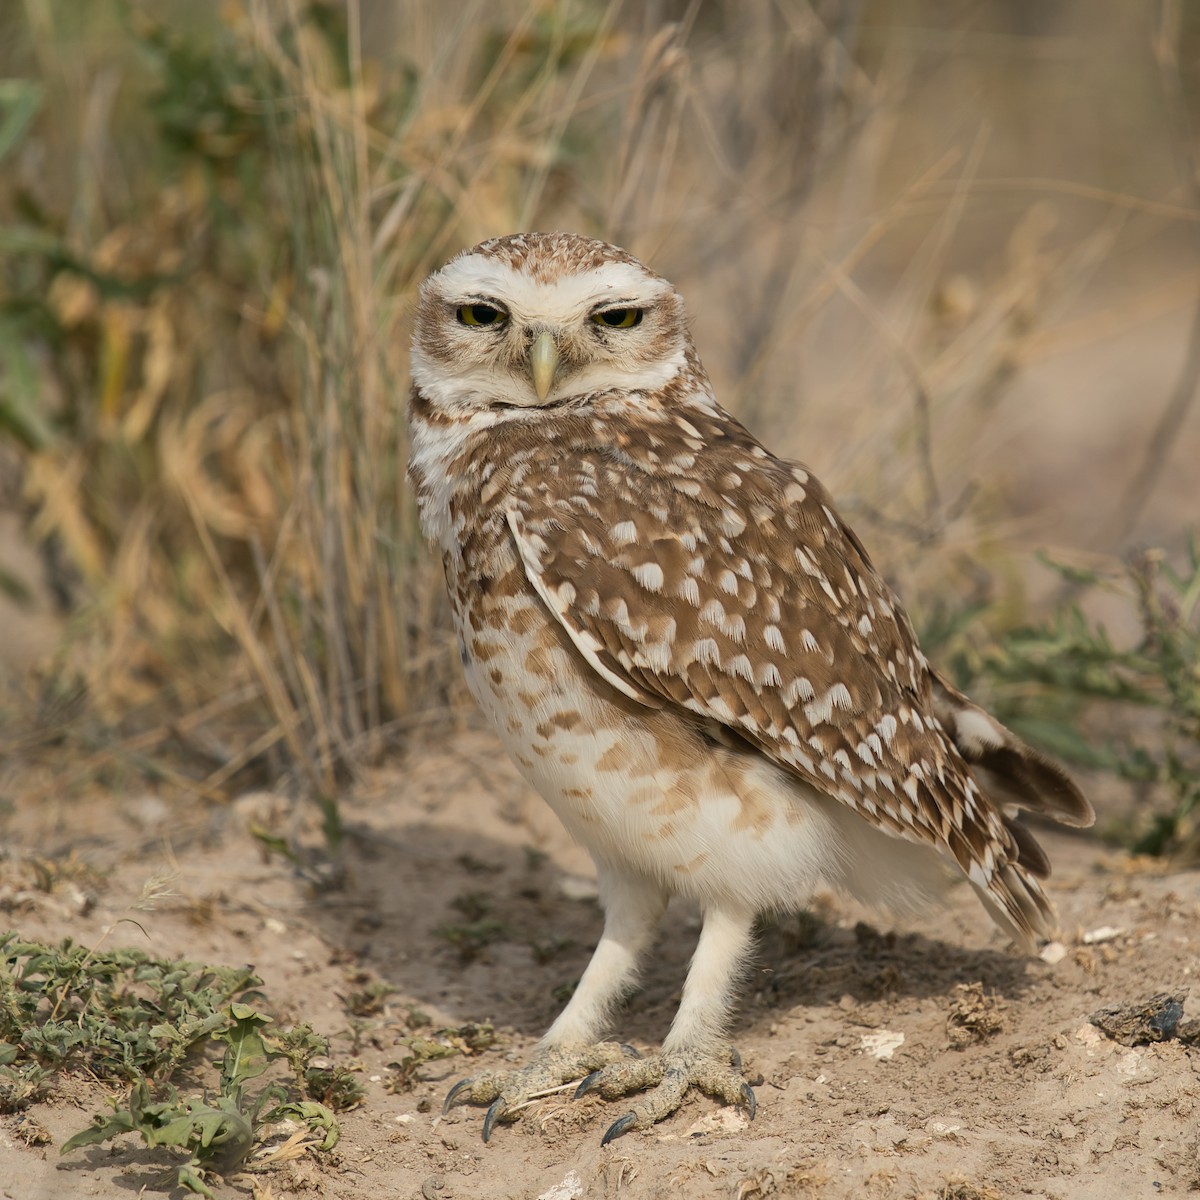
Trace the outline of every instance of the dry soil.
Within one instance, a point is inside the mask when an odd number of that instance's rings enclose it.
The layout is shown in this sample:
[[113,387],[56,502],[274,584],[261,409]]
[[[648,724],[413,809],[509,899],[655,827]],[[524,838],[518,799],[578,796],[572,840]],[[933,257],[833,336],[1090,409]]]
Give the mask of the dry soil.
[[[462,1107],[443,1117],[440,1102],[456,1078],[523,1059],[580,973],[602,925],[589,863],[512,771],[491,736],[471,730],[363,781],[341,800],[348,833],[338,861],[322,869],[265,852],[255,827],[320,847],[315,813],[259,792],[226,808],[168,803],[150,794],[104,795],[89,802],[16,799],[0,867],[0,921],[28,937],[139,945],[161,955],[256,966],[280,1018],[309,1021],[333,1039],[340,1059],[361,1063],[366,1102],[342,1117],[342,1141],[330,1156],[309,1154],[224,1183],[222,1194],[267,1197],[592,1200],[676,1195],[701,1198],[1077,1198],[1182,1196],[1200,1188],[1200,1051],[1177,1040],[1125,1047],[1088,1022],[1103,1004],[1140,1003],[1156,992],[1186,993],[1199,966],[1200,880],[1104,850],[1094,838],[1045,832],[1064,935],[1045,960],[1011,954],[965,886],[926,920],[898,929],[833,897],[817,897],[809,913],[765,925],[733,1033],[759,1095],[756,1121],[698,1095],[656,1129],[599,1145],[620,1106],[564,1093],[535,1104],[483,1145],[480,1110]],[[78,1080],[53,1103],[0,1119],[0,1196],[12,1200],[65,1196],[128,1197],[161,1185],[163,1160],[130,1139],[60,1157],[59,1145],[105,1105],[104,1089]],[[620,1038],[652,1048],[668,1026],[698,927],[695,913],[672,907],[640,990],[617,1019]],[[501,1038],[483,1055],[428,1062],[410,1090],[397,1090],[398,1039],[413,1034],[414,1009],[438,1027],[492,1021]],[[27,855],[61,858],[73,851],[92,868],[45,891],[33,886]],[[378,979],[397,989],[351,1040],[344,997]],[[476,920],[491,940],[466,956],[452,931]],[[50,1135],[50,1145],[27,1146],[30,1118]],[[134,908],[148,883],[162,895],[147,908]]]

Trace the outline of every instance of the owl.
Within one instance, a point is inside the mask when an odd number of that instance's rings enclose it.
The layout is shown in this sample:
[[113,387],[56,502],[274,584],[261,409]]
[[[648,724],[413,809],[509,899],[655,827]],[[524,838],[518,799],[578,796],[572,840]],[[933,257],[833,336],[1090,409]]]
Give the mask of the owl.
[[[952,686],[924,658],[906,613],[814,474],[774,455],[719,405],[691,338],[683,300],[673,285],[617,246],[567,233],[524,233],[490,240],[460,254],[422,284],[413,334],[409,472],[424,534],[441,555],[460,653],[470,690],[520,771],[594,859],[605,917],[601,939],[571,998],[524,1067],[460,1081],[445,1104],[487,1104],[483,1139],[533,1097],[581,1078],[577,1092],[627,1100],[603,1140],[652,1125],[675,1111],[692,1088],[754,1113],[755,1099],[726,1035],[727,1019],[760,913],[800,908],[818,886],[903,913],[939,896],[947,871],[965,877],[1000,928],[1026,950],[1050,932],[1054,915],[1040,884],[1050,864],[1016,814],[1022,808],[1080,827],[1094,819],[1088,803],[1068,777]],[[603,1037],[614,1007],[628,991],[671,896],[696,903],[703,923],[677,1012],[658,1054],[644,1056]]]

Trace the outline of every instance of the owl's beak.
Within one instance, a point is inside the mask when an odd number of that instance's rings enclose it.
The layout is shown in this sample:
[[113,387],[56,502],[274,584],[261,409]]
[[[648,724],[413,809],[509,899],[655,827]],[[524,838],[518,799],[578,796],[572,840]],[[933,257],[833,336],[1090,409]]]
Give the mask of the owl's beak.
[[560,359],[559,351],[553,336],[549,331],[543,331],[536,337],[529,351],[529,359],[532,377],[536,393],[540,402],[545,401],[551,389]]

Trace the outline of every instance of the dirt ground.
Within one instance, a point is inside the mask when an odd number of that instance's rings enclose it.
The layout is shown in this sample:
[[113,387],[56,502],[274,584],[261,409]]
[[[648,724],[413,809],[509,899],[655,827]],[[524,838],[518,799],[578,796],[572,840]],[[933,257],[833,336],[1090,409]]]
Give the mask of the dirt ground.
[[[264,851],[251,826],[319,844],[314,815],[261,792],[225,808],[172,806],[153,795],[112,795],[107,803],[18,802],[6,825],[7,858],[0,860],[0,922],[31,938],[139,945],[159,955],[255,966],[281,1019],[310,1021],[362,1067],[366,1102],[342,1117],[342,1140],[331,1156],[299,1159],[225,1184],[223,1195],[369,1197],[590,1199],[656,1197],[952,1198],[1181,1196],[1200,1188],[1200,1055],[1177,1040],[1129,1048],[1108,1039],[1087,1020],[1101,1006],[1187,991],[1199,966],[1200,874],[1169,874],[1104,851],[1092,838],[1045,833],[1064,933],[1053,963],[1010,954],[965,886],[923,922],[892,933],[884,919],[819,896],[810,914],[766,925],[733,1032],[760,1101],[755,1122],[697,1095],[658,1128],[599,1145],[619,1106],[565,1094],[538,1103],[482,1144],[480,1110],[461,1107],[442,1117],[441,1100],[456,1078],[523,1059],[585,964],[601,926],[588,861],[513,772],[491,736],[469,730],[437,751],[415,752],[342,799],[348,831],[337,882]],[[103,1089],[78,1083],[65,1099],[32,1110],[53,1144],[27,1147],[19,1117],[0,1118],[0,1198],[125,1197],[162,1184],[162,1163],[130,1139],[60,1157],[58,1146],[105,1105]],[[667,1028],[699,925],[694,913],[672,907],[640,990],[618,1019],[621,1038],[651,1048]],[[394,1090],[397,1039],[409,1033],[413,1008],[439,1026],[491,1021],[502,1036],[492,1051],[425,1064],[412,1091]],[[24,855],[62,856],[73,850],[94,869],[47,892],[28,886]],[[397,989],[351,1047],[343,997],[377,978]],[[446,931],[485,912],[495,938],[467,959]],[[135,910],[147,884],[170,895]]]

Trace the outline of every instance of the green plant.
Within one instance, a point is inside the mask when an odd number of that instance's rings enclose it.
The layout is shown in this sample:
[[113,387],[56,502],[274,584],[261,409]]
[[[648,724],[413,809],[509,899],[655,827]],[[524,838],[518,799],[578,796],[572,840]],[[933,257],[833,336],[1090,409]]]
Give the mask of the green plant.
[[[63,1153],[129,1132],[139,1133],[149,1147],[172,1146],[189,1156],[178,1172],[178,1184],[211,1196],[204,1179],[211,1173],[224,1174],[243,1164],[267,1125],[287,1119],[299,1122],[315,1136],[314,1146],[329,1150],[339,1136],[333,1110],[349,1108],[361,1100],[362,1087],[345,1068],[325,1063],[329,1043],[305,1025],[280,1030],[258,1007],[261,981],[250,970],[155,959],[141,951],[88,949],[69,940],[53,946],[23,940],[11,932],[0,935],[0,1111],[14,1111],[44,1097],[66,1071],[81,1071],[104,1082],[130,1084],[128,1095],[64,1145]],[[222,1048],[215,1091],[198,1095],[181,1092],[174,1082],[185,1066],[192,1073],[205,1069],[208,1051]],[[270,1081],[255,1093],[248,1086],[278,1062],[290,1067],[291,1082]]]
[[[1171,855],[1190,861],[1200,860],[1200,833],[1195,816],[1200,802],[1200,547],[1192,534],[1178,570],[1161,550],[1147,550],[1130,559],[1117,579],[1042,558],[1063,579],[1067,597],[1047,620],[1002,631],[981,655],[963,650],[963,641],[944,637],[954,648],[948,664],[962,686],[983,688],[994,711],[1018,733],[1068,761],[1113,773],[1135,784],[1155,787],[1167,796],[1167,806],[1150,819],[1123,831],[1123,838],[1136,852]],[[1120,594],[1141,625],[1137,642],[1127,647],[1116,645],[1104,627],[1086,614],[1087,595],[1103,590]],[[1089,723],[1118,727],[1118,732],[1102,741],[1082,733]],[[940,614],[936,627],[961,633],[964,627]],[[1128,721],[1130,711],[1145,714],[1140,721]]]
[[406,1035],[396,1040],[403,1052],[390,1065],[394,1073],[387,1082],[387,1089],[392,1092],[410,1091],[417,1081],[419,1068],[425,1063],[455,1056],[473,1056],[497,1046],[499,1039],[492,1025],[485,1022],[445,1028],[426,1035]]
[[19,1107],[19,1094],[45,1085],[52,1076],[67,1070],[82,1070],[108,1081],[167,1081],[194,1051],[227,1025],[227,1008],[235,999],[254,1000],[259,981],[248,968],[202,966],[182,961],[156,960],[136,949],[93,950],[68,940],[54,947],[26,941],[11,932],[0,935],[0,1057],[0,1108]]
[[1173,811],[1160,815],[1135,849],[1152,853],[1174,850],[1200,861],[1200,834],[1195,815],[1200,802],[1200,547],[1194,532],[1189,540],[1187,562],[1183,571],[1175,571],[1161,552],[1145,552],[1131,566],[1131,574],[1138,591],[1144,634],[1141,652],[1165,718],[1165,735],[1161,743],[1143,751],[1131,765],[1130,778],[1148,777],[1165,786],[1174,799]]
[[485,918],[462,924],[448,923],[438,926],[434,934],[456,949],[463,964],[472,961],[488,946],[498,941],[510,939],[513,935],[511,927],[504,922],[490,918]]
[[227,1045],[219,1067],[219,1083],[215,1095],[183,1096],[171,1083],[161,1087],[159,1100],[146,1082],[135,1083],[124,1106],[114,1100],[112,1114],[95,1116],[90,1126],[63,1143],[62,1154],[132,1132],[140,1135],[148,1147],[172,1147],[188,1155],[188,1161],[177,1169],[177,1185],[216,1200],[206,1181],[212,1175],[229,1175],[247,1160],[264,1125],[290,1119],[305,1125],[317,1138],[313,1144],[322,1150],[331,1150],[339,1138],[339,1128],[331,1110],[319,1101],[292,1098],[288,1088],[279,1083],[268,1083],[254,1096],[245,1085],[265,1074],[274,1059],[288,1057],[278,1043],[273,1045],[265,1031],[271,1020],[247,1005],[234,1003],[225,1011],[226,1024],[212,1033],[213,1039]]

